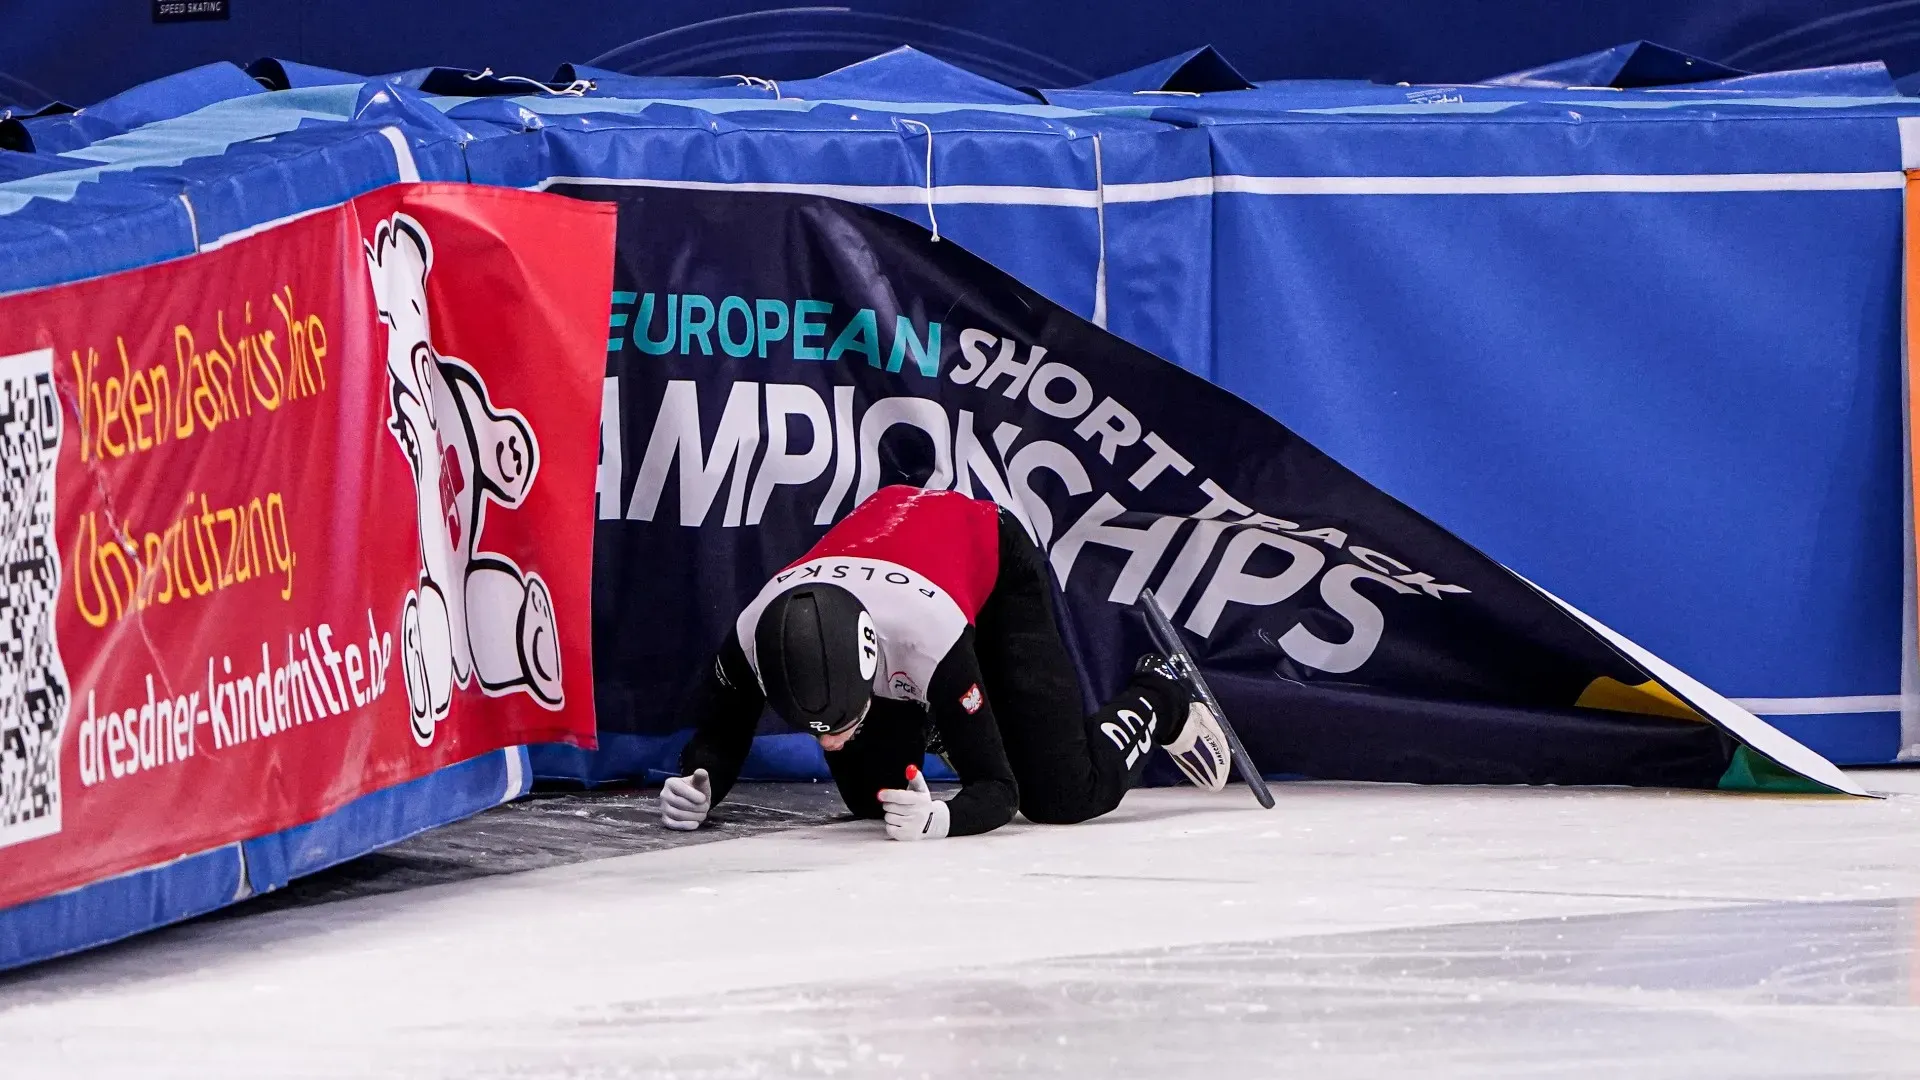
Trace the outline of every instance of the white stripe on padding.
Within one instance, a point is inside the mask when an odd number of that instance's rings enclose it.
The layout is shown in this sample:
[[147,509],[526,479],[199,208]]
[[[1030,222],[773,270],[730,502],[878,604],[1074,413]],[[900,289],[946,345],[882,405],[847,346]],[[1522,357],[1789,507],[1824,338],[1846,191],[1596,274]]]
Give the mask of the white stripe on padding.
[[509,802],[523,795],[524,779],[524,759],[527,752],[523,746],[511,746],[504,749],[507,776],[504,793],[501,802]]
[[250,878],[250,871],[246,860],[244,844],[231,845],[237,861],[237,882],[232,901],[236,903],[251,897],[254,893]]
[[1903,169],[1913,169],[1920,168],[1920,117],[1898,117],[1898,129]]
[[1106,189],[1108,203],[1125,203],[1167,201],[1172,199],[1207,196],[1214,193],[1214,177],[1205,176],[1171,181],[1126,183],[1108,185]]
[[303,211],[229,232],[203,245],[201,251],[212,251],[231,243],[251,237],[297,220],[337,209],[340,204],[336,204]]
[[185,209],[190,227],[191,237],[194,249],[197,253],[202,250],[201,240],[196,212],[187,193],[182,191],[177,197]]
[[[1864,172],[1683,174],[1579,174],[1540,176],[1315,176],[1283,177],[1236,175],[1106,185],[1105,201],[1110,204],[1160,202],[1222,193],[1257,195],[1472,195],[1619,193],[1699,193],[1896,190],[1904,186],[1904,174],[1895,170]],[[686,180],[576,176],[556,176],[532,186],[539,191],[556,184],[589,184],[630,187],[813,195],[869,205],[926,204],[930,196],[926,186]],[[1049,206],[1096,209],[1100,193],[1092,190],[1020,185],[935,185],[931,190],[931,202],[942,205],[963,204]]]
[[399,128],[392,126],[381,127],[380,132],[392,146],[395,154],[398,178],[400,182],[418,182],[421,178],[409,144],[404,133]]
[[1579,174],[1528,176],[1391,176],[1345,177],[1315,176],[1285,177],[1231,175],[1215,177],[1215,190],[1222,193],[1270,195],[1466,195],[1612,193],[1677,193],[1875,190],[1903,188],[1905,174],[1895,171],[1867,172],[1682,174]]
[[1745,698],[1731,699],[1736,704],[1756,714],[1779,716],[1863,714],[1868,713],[1900,712],[1903,700],[1900,694],[1879,695],[1791,698]]

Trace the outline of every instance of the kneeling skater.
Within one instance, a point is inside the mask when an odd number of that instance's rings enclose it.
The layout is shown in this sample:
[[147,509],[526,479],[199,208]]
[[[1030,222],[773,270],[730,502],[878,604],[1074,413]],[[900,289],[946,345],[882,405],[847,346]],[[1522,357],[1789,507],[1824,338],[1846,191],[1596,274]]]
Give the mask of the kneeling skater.
[[[1014,517],[993,503],[957,494],[892,485],[867,498],[796,562],[776,574],[744,610],[710,666],[695,700],[697,730],[660,796],[664,825],[694,830],[731,788],[748,753],[763,705],[818,739],[843,801],[858,818],[885,818],[887,834],[902,841],[984,833],[1007,823],[1018,809],[1035,823],[1075,823],[1106,814],[1140,780],[1153,745],[1160,744],[1195,785],[1218,792],[1226,783],[1229,759],[1224,737],[1209,708],[1192,698],[1162,656],[1141,656],[1125,689],[1089,717],[1082,716],[1078,677],[1054,619],[1051,580],[1043,556]],[[963,787],[947,801],[933,799],[918,768],[931,742],[958,774]]]

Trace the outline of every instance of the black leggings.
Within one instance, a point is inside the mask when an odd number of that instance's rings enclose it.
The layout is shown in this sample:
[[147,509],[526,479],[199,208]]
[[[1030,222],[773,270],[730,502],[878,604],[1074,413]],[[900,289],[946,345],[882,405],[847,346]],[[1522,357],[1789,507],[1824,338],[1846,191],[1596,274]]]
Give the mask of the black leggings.
[[[1037,824],[1072,824],[1112,811],[1143,773],[1155,742],[1170,739],[1183,723],[1188,700],[1179,684],[1150,675],[1134,676],[1123,690],[1090,716],[1083,715],[1077,672],[1056,624],[1052,578],[1043,556],[1018,522],[1003,509],[1000,514],[999,575],[976,621],[975,649],[1009,763],[1018,785],[1020,812]],[[859,817],[880,817],[879,789],[904,786],[904,766],[921,762],[926,750],[929,725],[925,711],[910,703],[876,699],[864,729],[844,750],[826,754],[828,765],[848,807]]]

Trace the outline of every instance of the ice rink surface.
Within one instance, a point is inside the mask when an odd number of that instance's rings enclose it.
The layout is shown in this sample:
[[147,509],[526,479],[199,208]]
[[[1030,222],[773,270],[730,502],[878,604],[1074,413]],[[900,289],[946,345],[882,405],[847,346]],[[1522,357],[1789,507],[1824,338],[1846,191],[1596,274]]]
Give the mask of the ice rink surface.
[[[588,861],[278,906],[191,924],[0,980],[0,1075],[7,1077],[458,1077],[462,1078],[1007,1077],[1755,1077],[1920,1076],[1920,771],[1861,773],[1887,800],[1638,791],[1284,784],[1266,813],[1238,785],[1215,797],[1184,789],[1137,791],[1115,815],[1073,828],[1017,824],[987,837],[901,845],[866,823],[711,831],[730,840],[608,854]],[[638,814],[620,828],[637,836],[654,827]]]

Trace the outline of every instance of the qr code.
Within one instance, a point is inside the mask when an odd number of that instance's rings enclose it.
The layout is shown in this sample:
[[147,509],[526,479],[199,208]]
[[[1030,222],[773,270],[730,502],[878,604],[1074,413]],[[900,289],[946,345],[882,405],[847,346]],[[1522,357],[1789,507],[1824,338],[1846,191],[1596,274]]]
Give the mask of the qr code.
[[59,832],[61,825],[60,746],[71,694],[55,637],[55,612],[60,570],[54,530],[55,474],[61,419],[52,376],[52,350],[0,357],[0,572],[0,742],[0,847]]

